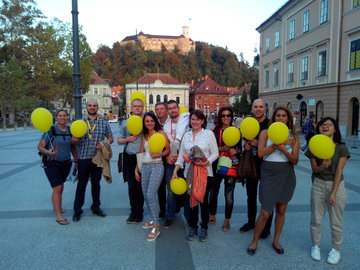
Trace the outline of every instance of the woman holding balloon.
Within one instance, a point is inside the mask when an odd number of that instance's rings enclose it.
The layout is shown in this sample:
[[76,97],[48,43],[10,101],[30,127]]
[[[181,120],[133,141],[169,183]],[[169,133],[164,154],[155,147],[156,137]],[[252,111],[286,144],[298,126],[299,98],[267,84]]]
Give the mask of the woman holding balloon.
[[56,123],[50,127],[48,132],[44,133],[38,145],[38,150],[47,157],[47,162],[45,162],[44,167],[45,173],[53,190],[52,197],[52,202],[54,210],[56,214],[56,222],[63,226],[69,223],[63,216],[62,203],[62,195],[64,187],[64,183],[68,176],[72,165],[70,152],[72,154],[77,164],[77,155],[76,150],[73,144],[69,128],[67,125],[68,117],[67,111],[63,109],[56,111]]
[[327,262],[331,264],[337,264],[340,259],[340,251],[343,241],[343,228],[344,210],[346,198],[346,194],[344,182],[343,170],[347,161],[350,157],[350,153],[344,143],[342,143],[340,130],[337,122],[332,117],[324,117],[318,124],[316,128],[316,133],[322,135],[317,135],[310,140],[309,144],[309,148],[305,154],[310,160],[312,171],[311,212],[311,224],[310,224],[312,243],[311,254],[312,259],[318,261],[321,259],[320,252],[321,225],[327,208],[329,213],[331,233],[332,237],[332,249],[328,255]]
[[[216,160],[212,165],[213,170],[214,174],[214,180],[213,184],[209,193],[209,211],[210,213],[209,222],[213,222],[216,220],[216,216],[218,199],[218,195],[222,181],[224,178],[225,213],[225,218],[222,227],[222,231],[228,231],[230,228],[230,221],[234,203],[234,191],[236,183],[236,178],[228,175],[223,175],[216,173],[215,174],[218,162]],[[233,156],[237,155],[240,151],[241,147],[240,140],[233,142],[236,144],[230,146],[226,145],[223,138],[224,132],[228,127],[232,126],[234,115],[232,107],[221,107],[218,113],[218,118],[219,120],[217,124],[212,130],[216,138],[218,148],[220,156],[225,153]]]
[[141,175],[139,169],[139,162],[135,169],[135,176],[137,181],[141,181],[141,185],[145,200],[150,212],[152,220],[147,222],[142,226],[144,229],[151,228],[151,232],[147,235],[147,241],[154,241],[159,236],[160,232],[159,213],[160,211],[157,193],[163,177],[164,169],[162,158],[163,157],[168,155],[170,151],[169,143],[166,134],[162,130],[160,123],[153,112],[149,112],[144,114],[143,123],[143,135],[140,147],[140,153],[145,152],[142,162]]
[[291,199],[296,185],[296,178],[294,168],[298,161],[299,153],[299,140],[294,130],[292,113],[285,107],[277,107],[273,113],[269,129],[265,130],[260,133],[258,149],[258,156],[264,158],[261,167],[261,175],[259,191],[259,197],[261,205],[261,211],[256,222],[253,240],[246,251],[250,255],[254,255],[256,251],[259,238],[267,220],[275,207],[276,208],[275,231],[272,246],[275,251],[279,254],[284,254],[284,250],[279,243],[280,236],[284,225],[286,211],[288,203]]

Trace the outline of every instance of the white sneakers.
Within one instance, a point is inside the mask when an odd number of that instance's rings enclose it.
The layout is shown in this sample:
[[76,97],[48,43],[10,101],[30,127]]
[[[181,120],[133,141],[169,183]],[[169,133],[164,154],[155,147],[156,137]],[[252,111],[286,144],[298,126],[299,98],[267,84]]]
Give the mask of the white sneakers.
[[337,264],[339,261],[341,257],[340,252],[337,250],[333,248],[332,249],[329,253],[327,260],[327,263],[332,264]]
[[316,245],[314,246],[312,246],[311,251],[311,258],[316,261],[320,261],[321,259],[320,248]]
[[[332,264],[337,264],[339,261],[341,257],[340,252],[337,250],[333,248],[331,248],[333,249],[329,252],[327,260],[327,263]],[[311,258],[316,261],[320,261],[321,259],[321,255],[319,246],[315,245],[316,246],[312,246],[311,251]]]

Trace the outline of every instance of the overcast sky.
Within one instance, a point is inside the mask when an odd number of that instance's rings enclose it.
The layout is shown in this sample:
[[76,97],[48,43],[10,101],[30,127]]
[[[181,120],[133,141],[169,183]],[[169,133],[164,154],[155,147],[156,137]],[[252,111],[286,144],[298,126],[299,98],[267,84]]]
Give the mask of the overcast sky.
[[[101,43],[112,47],[113,43],[121,40],[125,37],[141,31],[146,34],[161,35],[172,35],[176,36],[182,34],[182,26],[186,25],[190,26],[189,35],[195,41],[201,41],[218,46],[226,47],[238,56],[242,51],[245,58],[252,65],[255,47],[259,48],[259,34],[255,29],[281,7],[288,0],[258,0],[254,1],[244,0],[185,0],[179,1],[151,0],[124,1],[118,0],[78,0],[79,24],[83,26],[83,31],[94,53]],[[50,19],[56,17],[65,22],[72,22],[71,12],[72,0],[36,0],[39,9]]]

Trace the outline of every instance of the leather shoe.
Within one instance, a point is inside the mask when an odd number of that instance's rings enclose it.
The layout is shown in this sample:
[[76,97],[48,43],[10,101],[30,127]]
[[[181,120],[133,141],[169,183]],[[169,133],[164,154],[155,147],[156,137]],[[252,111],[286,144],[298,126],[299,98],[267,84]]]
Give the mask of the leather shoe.
[[72,219],[74,223],[75,222],[79,222],[81,218],[81,214],[77,214],[73,215]]
[[253,224],[247,223],[243,225],[239,230],[241,232],[248,232],[250,230],[254,229],[255,225]]
[[262,231],[259,237],[261,239],[266,239],[270,234],[270,232],[268,231]]
[[93,213],[94,214],[101,217],[106,217],[106,215],[101,209],[97,209],[92,211]]
[[247,248],[247,254],[251,256],[255,255],[256,251],[256,247],[255,249],[249,248]]
[[279,254],[284,254],[284,249],[282,248],[276,248],[276,247],[273,243],[272,245],[273,249]]

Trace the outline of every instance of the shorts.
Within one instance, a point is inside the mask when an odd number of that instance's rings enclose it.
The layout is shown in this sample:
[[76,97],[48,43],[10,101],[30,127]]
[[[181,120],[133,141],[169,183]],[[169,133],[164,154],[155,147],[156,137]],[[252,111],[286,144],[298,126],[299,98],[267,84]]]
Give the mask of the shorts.
[[45,173],[47,177],[52,188],[63,184],[66,180],[70,172],[72,164],[72,160],[70,160],[62,162],[50,161],[46,164],[46,168],[44,168]]

